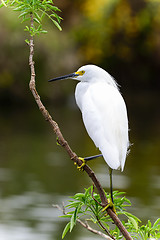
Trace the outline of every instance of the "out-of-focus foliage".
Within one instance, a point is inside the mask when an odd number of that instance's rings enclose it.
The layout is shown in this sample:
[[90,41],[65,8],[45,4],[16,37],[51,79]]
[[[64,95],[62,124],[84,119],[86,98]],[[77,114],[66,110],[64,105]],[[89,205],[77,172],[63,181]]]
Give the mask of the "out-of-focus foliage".
[[[139,84],[144,85],[147,83],[148,87],[159,86],[158,75],[158,68],[160,60],[160,5],[160,1],[156,1],[149,0],[145,1],[117,0],[87,0],[80,3],[80,7],[82,15],[80,23],[74,31],[75,38],[79,45],[78,48],[79,54],[84,58],[86,62],[92,62],[100,65],[106,69],[110,69],[113,73],[117,69],[117,77],[118,79],[120,74],[124,78],[124,68],[126,73],[130,77],[130,81],[140,78]],[[152,84],[151,81],[151,76],[152,78]]]
[[81,8],[84,18],[81,25],[78,29],[77,34],[77,38],[82,40],[82,47],[81,49],[82,53],[88,61],[92,61],[101,62],[103,58],[106,58],[115,55],[119,58],[124,60],[127,62],[134,58],[135,54],[133,47],[138,38],[140,45],[145,36],[145,41],[143,41],[143,50],[148,52],[153,51],[160,46],[160,44],[157,40],[159,35],[160,19],[160,1],[153,1],[149,0],[145,2],[141,1],[114,0],[87,0],[83,2]]
[[[149,90],[157,91],[160,86],[159,76],[160,60],[160,1],[142,0],[137,1],[127,0],[77,0],[73,1],[63,0],[60,1],[56,0],[55,5],[62,10],[60,15],[65,20],[61,23],[63,30],[62,32],[57,31],[53,26],[52,22],[44,19],[45,28],[48,32],[48,34],[40,37],[36,43],[35,54],[37,83],[42,96],[61,99],[71,91],[72,84],[61,84],[52,89],[48,86],[47,80],[52,77],[69,73],[76,70],[82,65],[90,63],[96,64],[104,68],[115,77],[120,85],[123,85],[123,93],[127,88],[127,92]],[[25,45],[24,40],[29,37],[24,33],[25,23],[19,24],[17,12],[14,13],[4,7],[0,9],[0,34],[1,42],[0,49],[1,53],[0,64],[0,96],[11,96],[12,92],[17,98],[28,97],[23,94],[29,86],[23,83],[29,80],[28,63],[28,49]]]

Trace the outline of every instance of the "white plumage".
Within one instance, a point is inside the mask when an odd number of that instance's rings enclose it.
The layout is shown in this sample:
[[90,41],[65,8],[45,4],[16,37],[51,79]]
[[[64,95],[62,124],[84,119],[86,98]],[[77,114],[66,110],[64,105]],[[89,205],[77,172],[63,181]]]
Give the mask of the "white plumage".
[[128,148],[129,144],[128,135],[128,123],[126,106],[124,101],[119,91],[116,81],[106,71],[101,68],[94,65],[86,65],[79,68],[77,72],[63,76],[52,79],[50,81],[65,79],[70,78],[80,81],[76,87],[75,96],[77,104],[81,111],[84,124],[88,133],[90,137],[101,152],[106,162],[111,169],[120,169],[123,171]]
[[128,135],[128,123],[126,107],[125,103],[119,91],[116,83],[114,79],[104,70],[94,65],[87,65],[78,69],[77,73],[84,71],[84,74],[79,76],[75,78],[81,82],[77,84],[75,94],[76,101],[82,113],[83,122],[90,137],[101,152],[106,162],[110,168],[115,169],[120,169],[123,171],[128,148],[129,144]]

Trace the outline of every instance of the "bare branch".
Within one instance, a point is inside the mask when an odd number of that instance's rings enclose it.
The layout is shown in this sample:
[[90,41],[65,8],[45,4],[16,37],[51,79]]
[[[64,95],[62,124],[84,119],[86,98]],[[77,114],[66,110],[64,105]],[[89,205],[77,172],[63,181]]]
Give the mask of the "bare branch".
[[116,240],[114,237],[114,236],[111,235],[108,230],[96,216],[98,223],[101,227],[108,235],[111,239]]
[[97,202],[97,204],[99,204],[102,208],[103,206],[103,205],[95,199],[93,194],[94,192],[94,183],[93,186],[93,191],[91,193],[92,197],[95,202]]
[[[48,121],[52,128],[58,139],[59,144],[66,150],[71,160],[72,160],[77,163],[78,167],[79,166],[83,163],[82,162],[74,152],[73,152],[68,143],[64,138],[57,123],[53,120],[51,116],[43,104],[38,93],[36,89],[35,78],[35,70],[33,58],[34,54],[34,43],[32,35],[30,39],[30,45],[29,43],[30,48],[29,63],[31,71],[31,77],[29,85],[31,91],[40,111],[44,117],[46,121]],[[87,165],[85,165],[83,169],[88,175],[89,176],[96,187],[101,199],[102,206],[104,207],[108,205],[108,201],[106,196],[100,183],[92,169]],[[112,219],[119,229],[123,235],[127,240],[132,240],[132,238],[125,228],[120,220],[117,215],[113,212],[111,208],[107,208],[107,213]],[[33,16],[31,13],[31,27],[33,27]]]
[[[94,229],[90,227],[87,221],[85,223],[79,219],[77,219],[77,222],[80,224],[89,231],[102,237],[103,238],[107,239],[108,240],[112,240],[116,238],[113,238],[109,236],[108,236],[100,231]],[[62,209],[59,205],[53,205],[55,204],[51,205],[55,208],[56,208],[61,211],[64,215],[68,215],[67,214],[65,210],[64,205]]]
[[77,221],[85,228],[89,231],[102,237],[108,240],[113,240],[113,238],[112,238],[109,236],[108,236],[105,234],[101,232],[90,227],[86,221],[85,223],[78,219]]

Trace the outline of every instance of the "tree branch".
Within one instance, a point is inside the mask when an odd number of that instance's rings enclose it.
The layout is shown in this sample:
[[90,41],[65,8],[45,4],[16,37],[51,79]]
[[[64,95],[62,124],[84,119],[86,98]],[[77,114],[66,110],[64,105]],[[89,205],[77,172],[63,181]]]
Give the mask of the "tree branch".
[[[100,231],[94,229],[90,227],[87,221],[85,223],[79,219],[77,219],[78,224],[79,223],[85,228],[89,231],[102,237],[108,240],[113,240],[113,238],[112,238],[109,236],[108,236]],[[64,215],[68,215],[67,214],[65,211],[64,207],[62,208],[58,205],[53,205],[55,204],[51,205],[55,208],[56,208],[62,212],[63,212]]]
[[[35,70],[33,58],[34,54],[34,45],[33,36],[31,36],[30,41],[29,47],[30,47],[29,63],[31,72],[31,77],[29,85],[30,89],[37,104],[41,113],[42,113],[46,121],[48,121],[52,128],[58,139],[59,144],[66,150],[71,160],[77,163],[78,167],[79,166],[83,163],[82,162],[74,152],[73,152],[68,143],[64,138],[57,123],[53,120],[51,116],[43,104],[38,93],[36,89],[35,78]],[[106,196],[100,183],[92,169],[87,165],[85,165],[83,169],[88,175],[89,176],[96,187],[101,199],[102,205],[104,207],[109,204]],[[123,235],[127,240],[132,240],[131,236],[130,235],[127,231],[118,217],[112,210],[111,208],[107,208],[107,213],[112,219],[119,229]],[[31,28],[33,28],[33,16],[32,14],[30,15],[31,19]]]

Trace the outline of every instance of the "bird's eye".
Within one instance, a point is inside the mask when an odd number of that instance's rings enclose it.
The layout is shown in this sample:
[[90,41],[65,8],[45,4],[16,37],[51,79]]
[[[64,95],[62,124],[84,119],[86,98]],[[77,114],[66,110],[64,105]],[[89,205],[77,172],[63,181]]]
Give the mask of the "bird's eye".
[[76,72],[76,74],[79,74],[77,75],[81,76],[86,72],[83,70],[81,71]]

